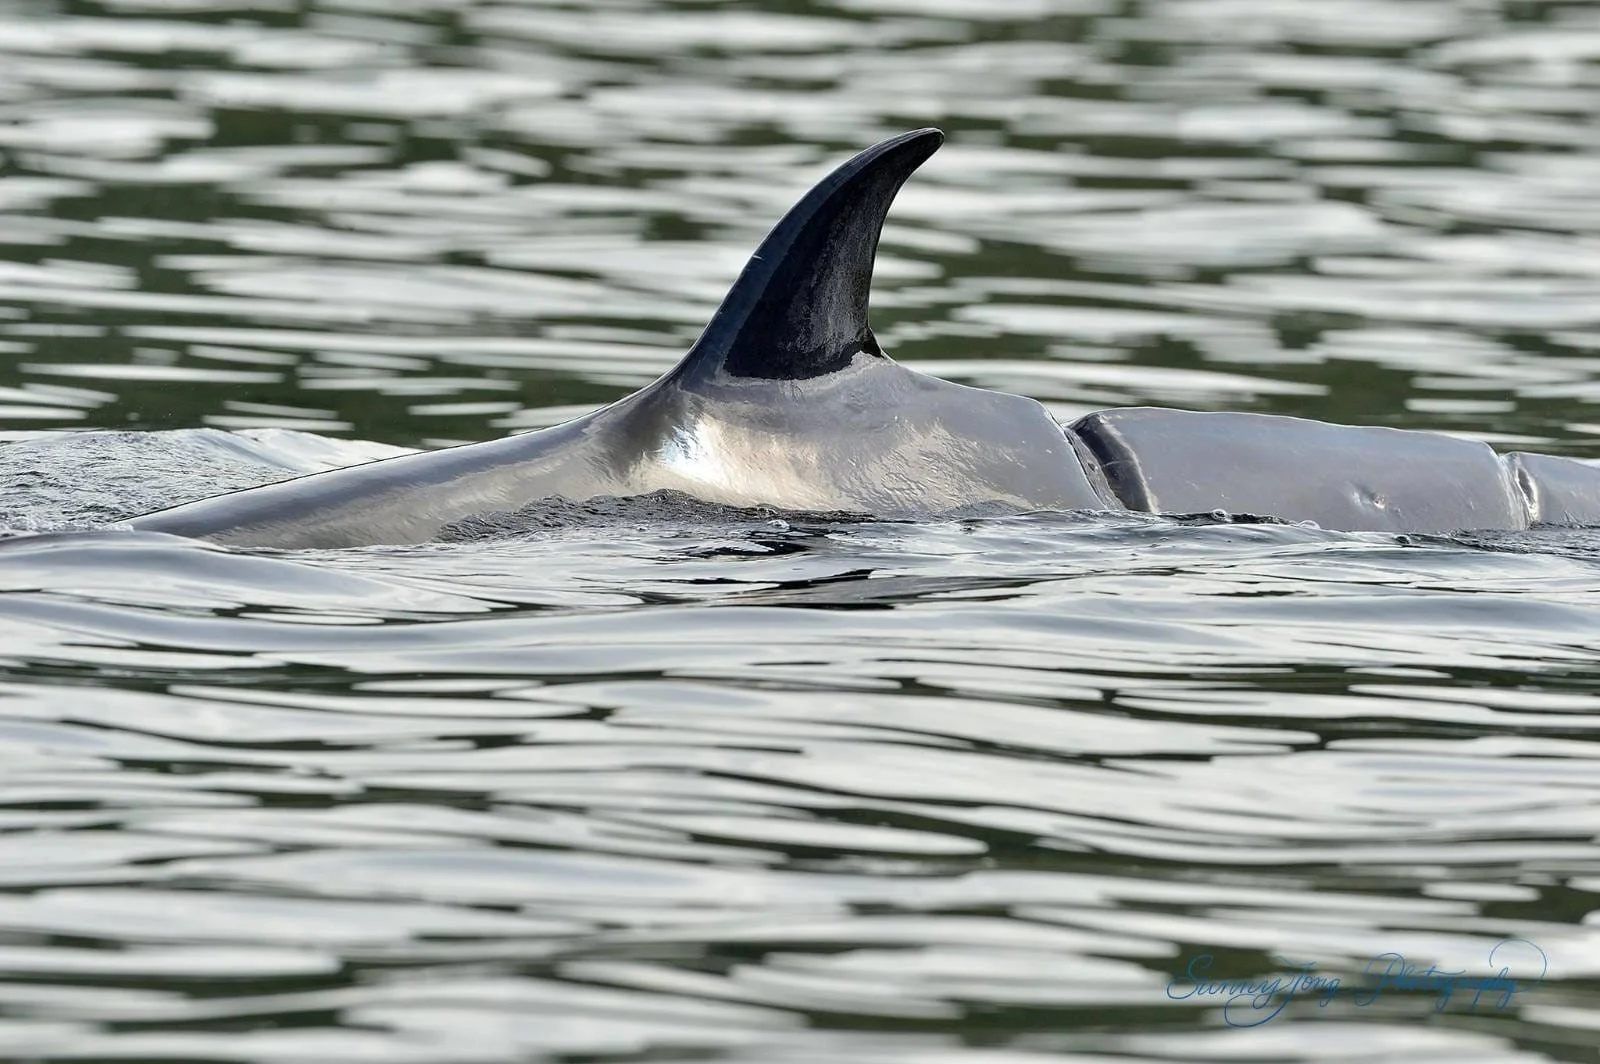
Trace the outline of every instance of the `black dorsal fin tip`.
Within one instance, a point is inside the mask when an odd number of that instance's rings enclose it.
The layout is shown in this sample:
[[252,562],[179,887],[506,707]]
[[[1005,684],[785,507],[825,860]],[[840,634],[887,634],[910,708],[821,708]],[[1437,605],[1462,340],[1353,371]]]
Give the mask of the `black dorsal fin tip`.
[[874,260],[884,217],[903,183],[944,142],[942,131],[928,127],[887,139],[854,156],[813,187],[777,224],[758,247],[699,338],[670,376],[685,383],[717,375],[771,379],[806,379],[842,368],[859,350],[879,351],[868,324],[868,305]]

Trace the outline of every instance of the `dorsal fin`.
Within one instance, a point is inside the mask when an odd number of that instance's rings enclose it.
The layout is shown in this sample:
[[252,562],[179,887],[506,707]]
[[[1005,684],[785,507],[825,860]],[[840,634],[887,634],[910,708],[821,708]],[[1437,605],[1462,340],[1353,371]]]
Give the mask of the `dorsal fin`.
[[707,380],[719,373],[735,377],[789,380],[810,378],[842,368],[860,351],[877,349],[868,324],[868,303],[874,259],[884,218],[903,182],[943,143],[943,132],[929,127],[888,139],[856,155],[817,184],[776,225],[751,258],[693,347],[669,377],[681,383]]

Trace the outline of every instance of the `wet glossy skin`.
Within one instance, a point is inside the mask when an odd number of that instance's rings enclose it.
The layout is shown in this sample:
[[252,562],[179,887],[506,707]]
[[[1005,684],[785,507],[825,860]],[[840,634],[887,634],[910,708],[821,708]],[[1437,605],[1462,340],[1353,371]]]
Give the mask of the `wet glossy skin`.
[[674,489],[714,503],[920,518],[980,504],[1023,510],[1124,508],[1161,513],[1227,509],[1351,530],[1521,529],[1539,521],[1600,522],[1600,468],[1546,456],[1497,456],[1484,445],[1423,432],[1338,426],[1283,417],[1138,409],[1100,411],[1063,430],[1034,400],[949,383],[897,366],[881,352],[868,324],[868,297],[879,232],[896,191],[944,139],[937,130],[919,130],[882,142],[836,169],[793,207],[757,250],[694,347],[669,374],[621,401],[562,425],[521,436],[385,460],[207,499],[136,518],[132,526],[242,546],[331,547],[426,541],[451,522],[560,495],[573,500]]
[[983,501],[1020,510],[1094,508],[1104,505],[1087,481],[1059,427],[1033,400],[951,384],[864,354],[842,371],[803,381],[728,380],[688,389],[662,382],[590,415],[557,427],[497,441],[395,458],[208,499],[137,519],[134,526],[243,546],[322,547],[426,541],[445,525],[476,513],[514,510],[543,497],[625,496],[672,488],[711,502],[920,517]]
[[881,353],[867,323],[867,298],[882,219],[902,182],[944,139],[936,130],[921,130],[885,141],[839,167],[803,198],[765,239],[692,350],[672,372],[628,398],[566,424],[516,437],[386,460],[194,502],[133,520],[133,526],[244,546],[326,547],[427,541],[444,525],[484,512],[511,511],[544,497],[586,498],[676,489],[711,502],[922,517],[981,502],[1023,510],[1102,507],[1062,431],[1034,400],[956,385],[900,367]]

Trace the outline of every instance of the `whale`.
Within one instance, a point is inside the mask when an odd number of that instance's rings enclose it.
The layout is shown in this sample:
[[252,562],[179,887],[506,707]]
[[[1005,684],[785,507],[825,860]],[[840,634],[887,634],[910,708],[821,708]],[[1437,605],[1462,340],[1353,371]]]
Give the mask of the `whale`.
[[499,439],[412,453],[212,496],[138,516],[125,525],[243,548],[330,548],[422,543],[466,518],[516,511],[545,499],[585,500],[675,491],[712,504],[916,520],[963,512],[1070,510],[1251,514],[1337,530],[1422,533],[1600,524],[1600,467],[1577,459],[1530,453],[1499,454],[1483,442],[1411,429],[1340,425],[1272,414],[1135,407],[1097,411],[1063,425],[1034,399],[954,383],[901,366],[882,349],[869,323],[869,295],[882,225],[904,182],[941,146],[943,133],[930,127],[891,137],[846,160],[809,190],[761,241],[695,343],[671,370],[634,393],[563,424]]

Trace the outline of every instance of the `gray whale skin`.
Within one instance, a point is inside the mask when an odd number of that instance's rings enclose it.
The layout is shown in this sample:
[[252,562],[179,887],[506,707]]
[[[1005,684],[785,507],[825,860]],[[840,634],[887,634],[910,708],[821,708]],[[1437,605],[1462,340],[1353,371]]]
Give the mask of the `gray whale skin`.
[[1331,529],[1426,532],[1600,523],[1600,466],[1553,456],[1495,453],[1486,445],[1426,432],[1336,425],[1272,415],[1134,408],[1099,411],[1063,428],[1034,400],[950,383],[898,366],[882,352],[868,324],[868,294],[882,221],[903,182],[942,144],[942,132],[927,128],[888,139],[844,163],[805,195],[763,241],[690,351],[674,369],[633,395],[559,426],[503,439],[390,458],[191,502],[132,519],[132,527],[247,547],[311,548],[423,542],[467,516],[512,511],[552,495],[576,500],[674,489],[713,503],[916,518],[981,504],[1025,510],[1084,509],[1182,513],[1222,510],[1316,523]]

